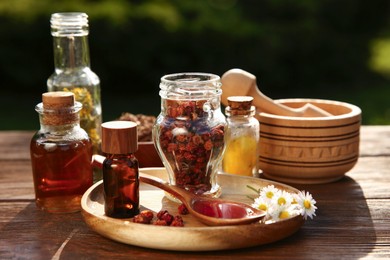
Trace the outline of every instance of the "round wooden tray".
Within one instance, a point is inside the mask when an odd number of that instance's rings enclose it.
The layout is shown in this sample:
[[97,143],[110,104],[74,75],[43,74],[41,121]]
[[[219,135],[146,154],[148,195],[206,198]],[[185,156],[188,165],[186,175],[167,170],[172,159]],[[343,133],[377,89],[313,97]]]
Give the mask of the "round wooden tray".
[[[304,224],[303,216],[298,216],[285,220],[272,223],[258,223],[243,225],[213,227],[204,225],[189,215],[182,216],[184,221],[185,227],[174,227],[150,225],[133,223],[130,219],[116,219],[105,216],[104,209],[103,183],[100,181],[87,190],[82,199],[82,214],[86,223],[91,229],[105,237],[126,244],[149,248],[180,251],[205,251],[231,249],[250,247],[274,242],[292,235]],[[222,189],[222,198],[243,202],[251,204],[252,200],[246,196],[256,197],[255,193],[247,188],[247,184],[257,189],[271,184],[280,189],[293,193],[299,192],[294,188],[284,184],[263,179],[225,174],[218,174],[217,180]],[[166,198],[163,191],[149,185],[141,183],[140,188],[140,198],[141,210],[149,209],[157,213],[161,209],[166,209],[173,215],[178,215],[178,204]],[[167,173],[165,168],[141,168],[140,171],[167,180]]]

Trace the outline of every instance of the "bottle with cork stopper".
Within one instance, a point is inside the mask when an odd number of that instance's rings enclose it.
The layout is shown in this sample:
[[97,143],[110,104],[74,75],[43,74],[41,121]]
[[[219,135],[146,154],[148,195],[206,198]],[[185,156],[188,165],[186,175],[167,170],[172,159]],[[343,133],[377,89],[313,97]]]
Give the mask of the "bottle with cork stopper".
[[119,218],[131,218],[139,213],[139,182],[138,161],[134,154],[138,150],[137,128],[137,124],[130,121],[110,121],[102,124],[102,151],[106,157],[103,163],[103,179],[105,206],[105,214],[110,217]]
[[37,105],[35,109],[39,114],[40,122],[40,130],[35,133],[30,143],[30,151],[37,207],[46,211],[56,213],[62,213],[79,211],[81,198],[85,191],[92,185],[93,175],[91,163],[92,157],[92,143],[87,133],[80,126],[79,112],[83,106],[79,102],[75,102],[74,94],[70,92],[50,92],[42,94],[42,102]]
[[252,106],[253,97],[247,96],[232,96],[227,98],[228,102],[228,106],[226,107],[225,112],[227,119],[227,130],[225,133],[225,140],[226,146],[222,163],[222,168],[223,172],[247,176],[258,176],[258,156],[259,130],[260,126],[258,121],[254,116],[256,107]]

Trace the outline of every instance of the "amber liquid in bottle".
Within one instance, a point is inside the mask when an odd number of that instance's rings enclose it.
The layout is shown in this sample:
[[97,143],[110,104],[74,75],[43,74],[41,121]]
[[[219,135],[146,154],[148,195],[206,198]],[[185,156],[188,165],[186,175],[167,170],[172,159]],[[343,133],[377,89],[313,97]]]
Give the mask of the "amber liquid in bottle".
[[49,140],[46,141],[41,139],[38,133],[32,140],[30,146],[36,198],[36,203],[38,207],[47,211],[60,213],[65,212],[79,211],[81,198],[84,193],[92,184],[92,167],[90,163],[92,156],[92,147],[91,143],[88,139],[82,140],[64,140],[60,142],[53,142]]
[[105,215],[116,218],[129,218],[139,214],[139,190],[138,167],[138,161],[133,154],[127,154],[125,155],[108,155],[103,164],[103,177],[105,200]]

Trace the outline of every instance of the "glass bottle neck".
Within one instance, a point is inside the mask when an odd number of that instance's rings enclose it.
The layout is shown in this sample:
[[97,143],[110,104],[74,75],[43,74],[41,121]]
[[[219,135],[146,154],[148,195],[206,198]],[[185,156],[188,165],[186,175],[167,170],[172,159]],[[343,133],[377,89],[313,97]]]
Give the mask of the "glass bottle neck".
[[40,132],[47,133],[55,135],[65,135],[77,130],[81,129],[79,123],[77,122],[64,125],[48,125],[44,124],[41,120],[40,125]]
[[66,36],[53,36],[54,58],[54,64],[56,70],[66,70],[81,69],[86,67],[90,67],[90,62],[88,40],[88,35],[80,36],[68,35]]
[[51,22],[51,33],[53,37],[55,68],[60,70],[81,68],[90,66],[88,39],[89,30],[88,27],[88,17],[86,13],[72,12],[67,13],[56,13],[52,14],[50,22]]

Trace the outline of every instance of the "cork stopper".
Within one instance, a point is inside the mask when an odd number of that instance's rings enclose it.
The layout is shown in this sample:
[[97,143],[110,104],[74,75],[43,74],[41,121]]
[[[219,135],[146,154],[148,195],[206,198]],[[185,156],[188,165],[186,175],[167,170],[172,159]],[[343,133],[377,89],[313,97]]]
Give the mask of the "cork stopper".
[[41,119],[43,124],[46,125],[57,126],[77,123],[79,119],[78,111],[79,112],[82,106],[79,102],[75,102],[75,98],[73,92],[67,92],[59,91],[57,92],[47,92],[42,94],[42,102],[36,106],[36,110],[42,115]]
[[56,92],[51,92],[43,93],[42,96],[42,100],[44,109],[58,109],[63,108],[70,107],[74,106],[75,101],[74,94],[71,92],[67,92],[60,91]]
[[253,97],[249,96],[231,96],[227,98],[228,104],[228,108],[227,106],[226,111],[232,115],[247,115],[251,113],[254,108],[252,105]]
[[124,154],[133,153],[137,151],[138,147],[137,124],[135,122],[127,121],[110,121],[102,124],[102,152],[110,154]]

